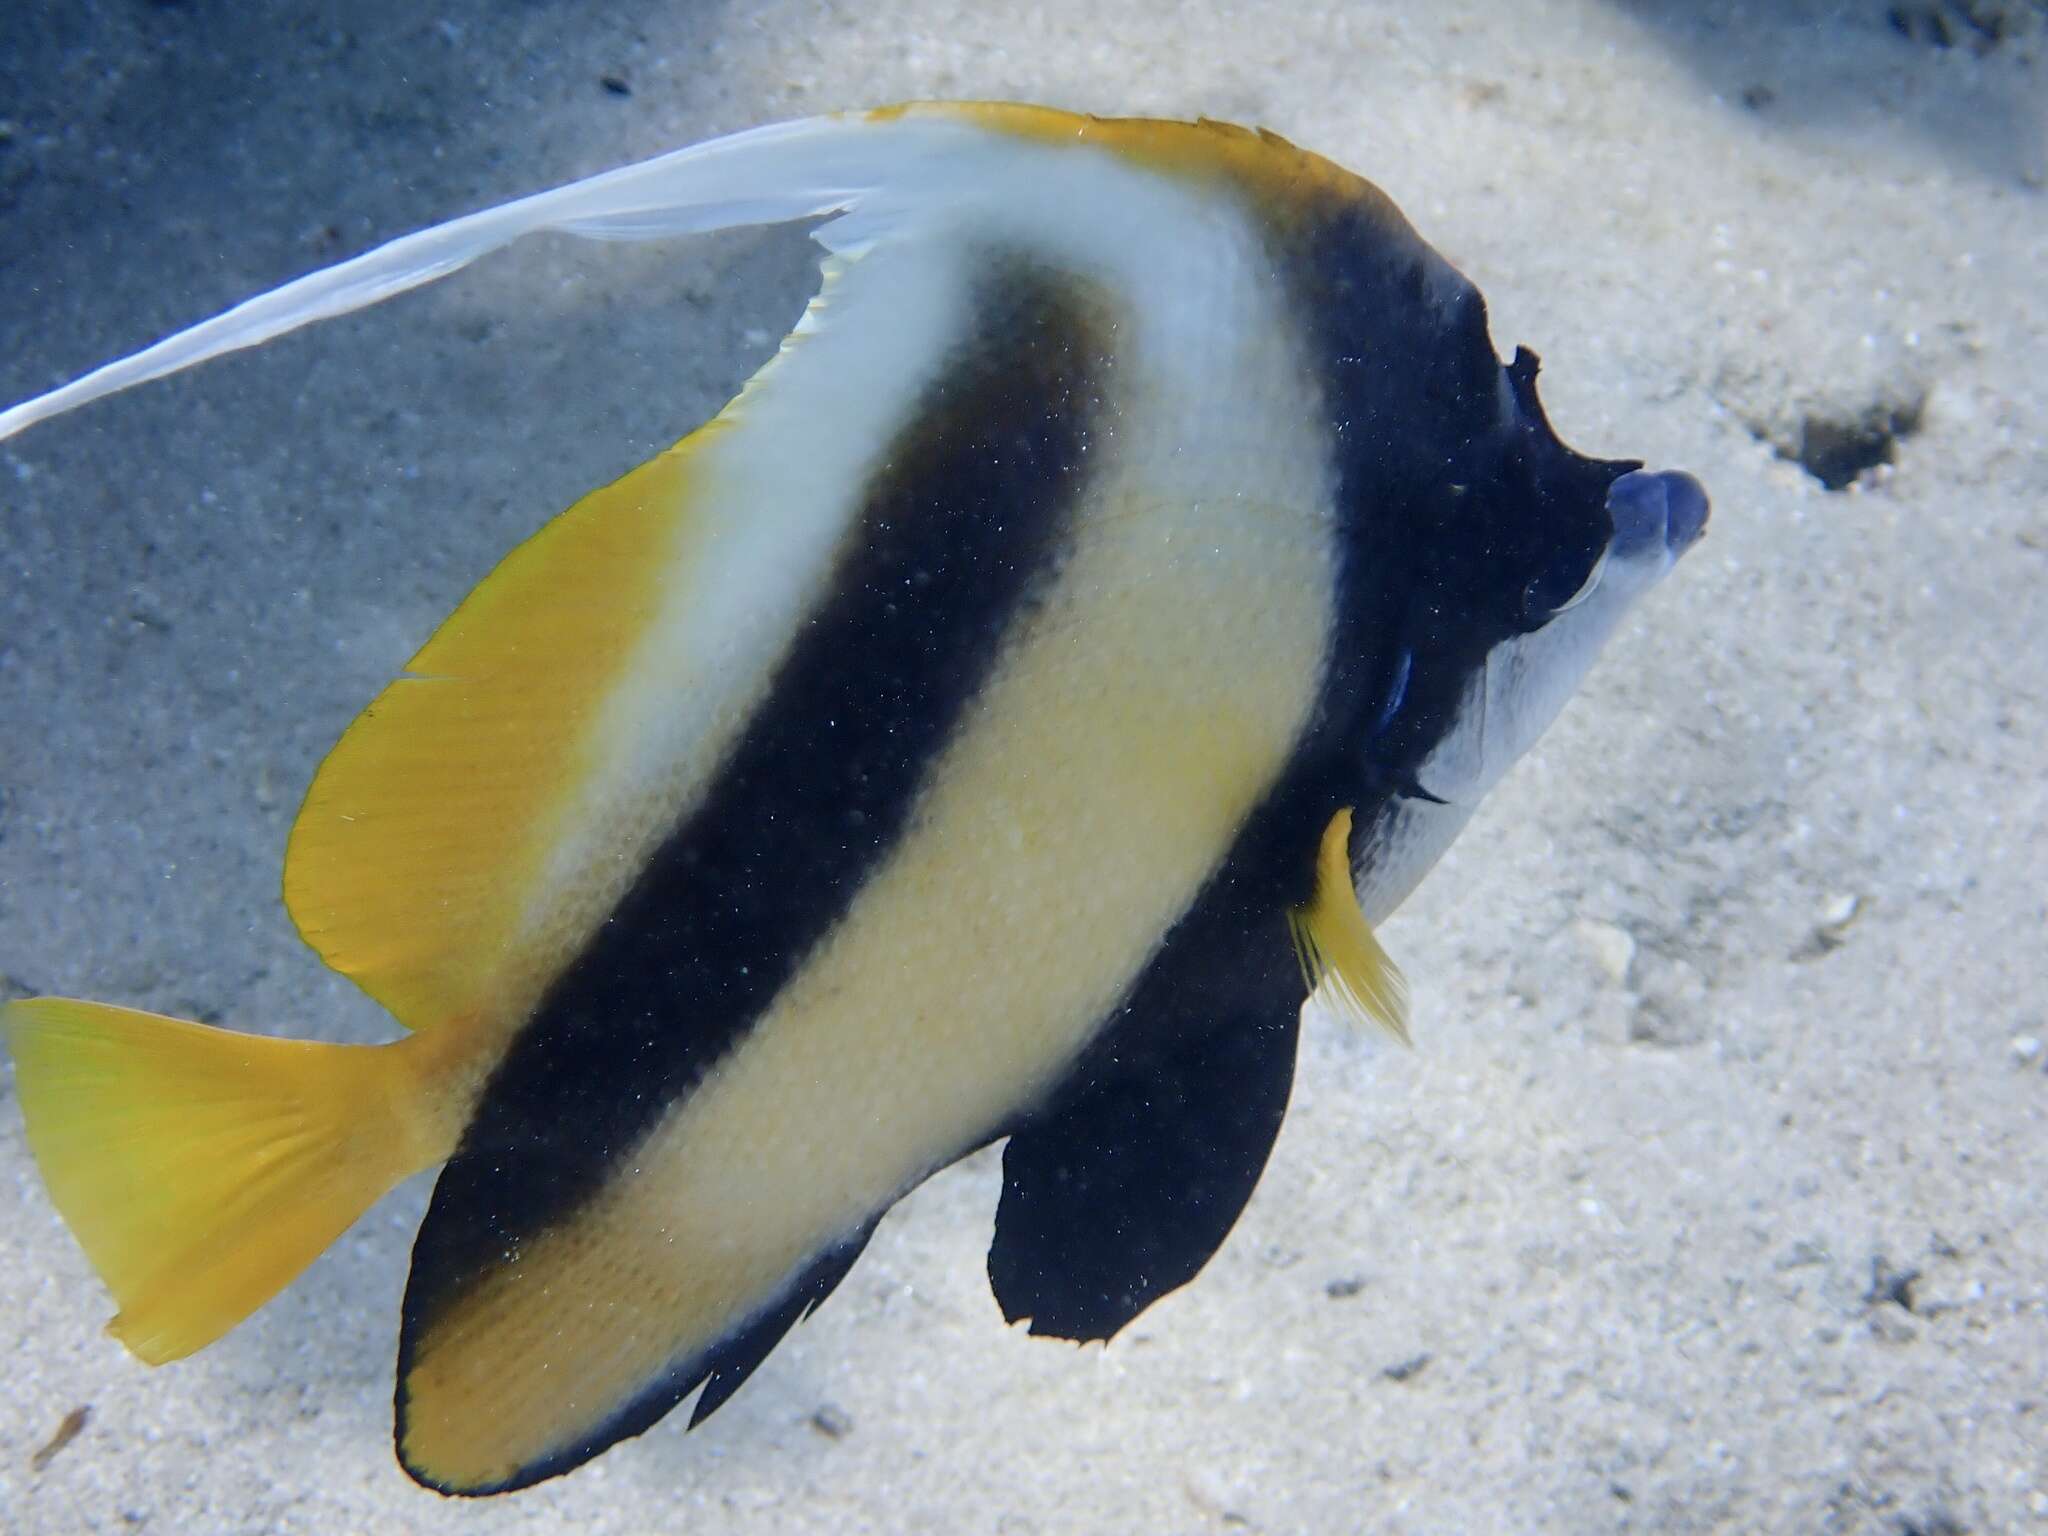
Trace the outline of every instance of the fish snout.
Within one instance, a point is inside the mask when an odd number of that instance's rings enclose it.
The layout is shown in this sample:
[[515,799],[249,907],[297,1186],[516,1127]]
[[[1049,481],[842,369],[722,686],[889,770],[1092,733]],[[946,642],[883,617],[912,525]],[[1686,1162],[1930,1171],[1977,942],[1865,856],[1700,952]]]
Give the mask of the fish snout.
[[1607,504],[1614,526],[1613,553],[1625,556],[1661,547],[1674,560],[1701,537],[1709,518],[1709,501],[1699,481],[1688,473],[1634,471],[1617,478],[1609,488]]

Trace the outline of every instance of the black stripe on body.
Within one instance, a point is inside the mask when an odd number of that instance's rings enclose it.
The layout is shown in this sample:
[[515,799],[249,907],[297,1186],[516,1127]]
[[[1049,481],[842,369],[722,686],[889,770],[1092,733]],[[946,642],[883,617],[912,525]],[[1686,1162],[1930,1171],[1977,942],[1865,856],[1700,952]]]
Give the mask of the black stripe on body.
[[811,614],[704,798],[663,845],[583,954],[557,979],[492,1076],[455,1157],[443,1172],[415,1248],[399,1367],[401,1406],[413,1342],[468,1280],[515,1255],[521,1239],[571,1217],[714,1062],[735,1048],[905,833],[919,789],[1034,592],[1056,572],[1083,489],[1087,447],[1101,425],[1108,350],[1083,294],[1039,272],[1015,266],[998,271],[978,295],[962,338],[884,458],[840,554],[828,596]]
[[[1492,347],[1481,294],[1414,234],[1365,204],[1334,203],[1275,241],[1275,257],[1322,388],[1341,532],[1334,635],[1316,707],[1283,773],[1114,1013],[1046,1099],[1013,1122],[1020,1165],[1005,1170],[1009,1224],[1000,1213],[990,1273],[1008,1316],[1044,1311],[1042,1330],[1080,1338],[1108,1337],[1156,1298],[1193,1277],[1225,1237],[1266,1159],[1291,1075],[1292,1018],[1304,998],[1283,917],[1312,896],[1319,839],[1337,810],[1355,807],[1354,849],[1363,849],[1416,786],[1416,768],[1450,728],[1467,681],[1495,644],[1530,627],[1523,596],[1538,579],[1571,591],[1611,535],[1605,490],[1630,465],[1584,459],[1555,439],[1535,395],[1533,355],[1504,368]],[[1187,1103],[1185,1086],[1216,1081],[1208,1062],[1244,1058],[1259,1087],[1251,1102]],[[1125,1155],[1118,1140],[1142,1132],[1148,1146],[1193,1148],[1193,1161]],[[1101,1142],[1060,1154],[1045,1138],[1067,1124]],[[1054,1211],[1062,1169],[1073,1200],[1095,1210]],[[1233,1147],[1240,1176],[1224,1178],[1214,1145]],[[1266,1044],[1217,1037],[1260,1030]]]

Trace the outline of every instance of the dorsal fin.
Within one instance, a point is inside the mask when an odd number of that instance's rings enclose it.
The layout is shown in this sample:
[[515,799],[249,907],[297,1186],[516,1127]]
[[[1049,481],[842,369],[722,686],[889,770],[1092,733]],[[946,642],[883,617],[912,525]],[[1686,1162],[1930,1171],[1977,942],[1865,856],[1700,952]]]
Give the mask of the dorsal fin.
[[813,233],[830,250],[852,256],[897,227],[907,215],[959,203],[987,190],[982,150],[991,138],[1098,149],[1167,177],[1227,181],[1274,213],[1332,198],[1358,203],[1385,225],[1407,229],[1391,202],[1373,185],[1273,135],[1209,121],[1106,119],[1001,102],[916,102],[885,108],[773,124],[675,150],[422,229],[293,280],[0,413],[0,440],[95,400],[437,281],[531,233],[555,232],[602,240],[646,240],[837,214]]
[[355,980],[409,1029],[517,1002],[512,993],[545,981],[547,934],[521,935],[521,918],[584,773],[585,729],[658,611],[663,580],[701,551],[703,520],[690,517],[701,432],[577,503],[512,552],[466,599],[342,737],[317,772],[290,837],[284,875],[285,902],[302,935],[332,967]]

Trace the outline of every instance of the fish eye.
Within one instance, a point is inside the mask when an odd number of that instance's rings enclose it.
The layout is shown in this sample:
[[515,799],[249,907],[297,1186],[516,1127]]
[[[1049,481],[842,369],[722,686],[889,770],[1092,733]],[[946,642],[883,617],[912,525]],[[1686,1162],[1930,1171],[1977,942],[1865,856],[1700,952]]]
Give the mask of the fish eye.
[[1598,586],[1608,559],[1609,548],[1603,547],[1587,568],[1582,552],[1572,551],[1556,560],[1526,588],[1523,597],[1524,618],[1535,625],[1539,625],[1585,601]]

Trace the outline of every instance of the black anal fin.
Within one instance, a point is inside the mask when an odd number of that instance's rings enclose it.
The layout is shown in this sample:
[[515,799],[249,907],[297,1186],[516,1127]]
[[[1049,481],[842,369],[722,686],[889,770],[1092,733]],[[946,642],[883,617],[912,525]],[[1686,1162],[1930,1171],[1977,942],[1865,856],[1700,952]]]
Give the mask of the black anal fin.
[[1012,1136],[1004,1153],[1004,1183],[988,1265],[994,1292],[1007,1320],[1030,1318],[1030,1333],[1084,1341],[1109,1339],[1156,1299],[1190,1281],[1214,1254],[1238,1218],[1265,1167],[1291,1094],[1298,1032],[1299,992],[1277,1007],[1238,1017],[1191,1040],[1148,1052],[1142,1065],[1116,1071],[1114,1063]]
[[[721,1341],[697,1361],[706,1385],[691,1414],[690,1428],[698,1426],[733,1395],[789,1331],[829,1297],[865,1249],[874,1229],[873,1222],[815,1260],[781,1301],[739,1331]],[[682,1389],[687,1393],[695,1380]]]

